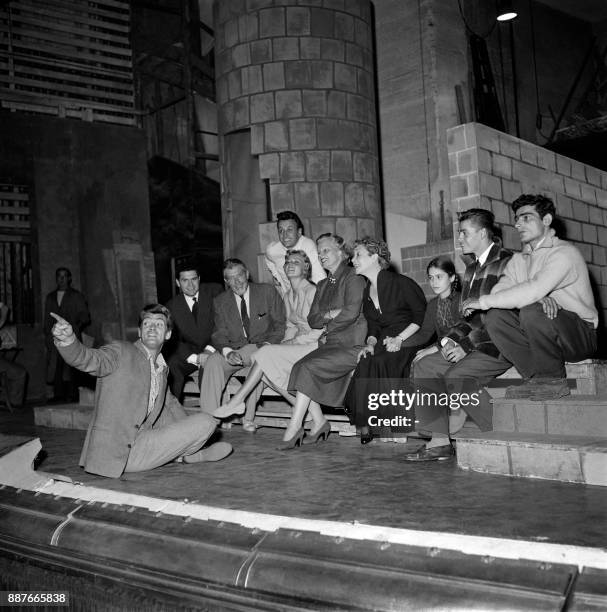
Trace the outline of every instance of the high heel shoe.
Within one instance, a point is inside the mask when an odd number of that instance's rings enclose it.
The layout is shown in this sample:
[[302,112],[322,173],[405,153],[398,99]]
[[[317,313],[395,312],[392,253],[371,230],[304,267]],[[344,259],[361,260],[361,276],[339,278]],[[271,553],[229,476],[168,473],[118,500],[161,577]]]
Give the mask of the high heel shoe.
[[369,432],[365,433],[361,433],[360,441],[362,445],[365,445],[371,442],[374,438],[374,437],[373,433],[369,431]]
[[212,414],[215,418],[222,419],[226,418],[232,415],[240,415],[244,414],[245,410],[245,404],[246,403],[242,402],[233,407],[230,407],[229,404],[223,405],[216,409]]
[[315,434],[308,434],[305,438],[303,444],[313,444],[317,442],[321,437],[325,442],[329,436],[331,429],[331,425],[327,419],[322,426],[317,430]]
[[302,426],[290,439],[283,441],[281,445],[277,446],[277,450],[290,450],[298,446],[301,446],[304,435],[304,430]]

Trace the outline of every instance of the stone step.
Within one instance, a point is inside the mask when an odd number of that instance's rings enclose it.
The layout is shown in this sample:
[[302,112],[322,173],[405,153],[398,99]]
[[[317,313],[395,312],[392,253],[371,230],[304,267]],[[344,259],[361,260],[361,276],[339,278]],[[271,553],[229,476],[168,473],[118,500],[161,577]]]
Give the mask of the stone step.
[[602,486],[607,486],[607,437],[566,436],[524,433],[502,432],[498,431],[477,433],[467,431],[456,435],[457,461],[459,467],[476,471],[518,477],[545,479]]
[[83,405],[75,403],[68,403],[49,406],[33,407],[34,412],[35,424],[39,426],[68,429],[86,430],[92,417],[94,408],[92,405]]
[[[93,411],[93,406],[82,405],[73,403],[73,404],[34,407],[35,424],[39,426],[68,429],[87,430]],[[255,423],[260,426],[286,428],[292,412],[291,407],[285,402],[267,402],[256,411]],[[331,430],[342,435],[355,435],[355,428],[349,424],[346,414],[333,414],[329,413],[325,415],[331,424]],[[198,412],[198,408],[192,408],[184,407],[189,414],[194,414]],[[238,417],[232,423],[239,424]],[[304,427],[309,428],[309,422]],[[232,425],[228,420],[227,425]]]
[[586,436],[596,437],[601,436],[607,437],[607,398],[592,396],[571,395],[562,399],[539,402],[522,399],[513,400],[501,399],[493,399],[493,430],[502,432]]
[[[587,359],[582,361],[573,363],[566,363],[566,370],[568,382],[572,394],[577,395],[602,395],[607,396],[607,361],[595,359]],[[516,380],[521,380],[521,376],[513,366],[503,374],[495,379],[489,386],[491,394],[495,397],[503,397],[506,387],[512,384],[516,384]]]

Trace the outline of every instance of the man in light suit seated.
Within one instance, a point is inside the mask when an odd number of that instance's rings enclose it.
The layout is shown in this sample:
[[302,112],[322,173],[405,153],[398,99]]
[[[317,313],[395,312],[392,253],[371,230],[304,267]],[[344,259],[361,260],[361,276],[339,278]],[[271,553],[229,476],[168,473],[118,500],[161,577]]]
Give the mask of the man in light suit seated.
[[62,357],[69,365],[98,378],[95,396],[95,409],[79,462],[87,472],[115,478],[126,472],[137,472],[153,469],[174,460],[190,463],[221,460],[231,453],[233,447],[229,443],[219,442],[202,448],[216,428],[217,421],[205,414],[188,415],[176,399],[167,389],[168,368],[160,352],[164,342],[171,337],[172,319],[167,308],[156,303],[142,308],[139,319],[139,339],[135,343],[116,341],[97,349],[87,348],[78,340],[70,323],[55,313],[49,313],[57,321],[51,329],[55,345]]
[[[200,404],[202,411],[211,414],[221,406],[221,398],[227,382],[232,375],[240,369],[251,365],[251,357],[263,344],[276,344],[282,341],[286,327],[286,312],[283,300],[275,288],[270,285],[249,283],[249,272],[242,260],[231,258],[224,261],[224,279],[228,289],[214,299],[214,331],[212,335],[212,344],[218,350],[207,358],[203,372],[201,385]],[[260,395],[259,386],[257,390],[251,393],[247,399],[247,407],[256,405]]]

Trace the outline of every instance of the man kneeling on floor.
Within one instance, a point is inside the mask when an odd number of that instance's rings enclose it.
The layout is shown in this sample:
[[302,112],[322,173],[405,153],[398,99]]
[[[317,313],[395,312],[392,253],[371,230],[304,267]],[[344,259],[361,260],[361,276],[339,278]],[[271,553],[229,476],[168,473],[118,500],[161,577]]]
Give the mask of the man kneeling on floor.
[[489,294],[463,304],[462,309],[487,310],[486,325],[489,335],[502,354],[513,363],[523,378],[523,385],[507,388],[506,398],[528,398],[535,401],[556,399],[569,394],[566,377],[565,361],[575,362],[591,357],[597,349],[598,312],[595,306],[586,264],[580,251],[570,243],[558,238],[552,226],[556,216],[553,200],[541,195],[522,195],[511,204],[515,215],[515,227],[519,233],[523,247],[522,253],[515,253],[506,266],[502,277]]
[[221,460],[232,452],[231,444],[219,442],[202,449],[216,428],[217,421],[205,413],[188,416],[178,401],[167,389],[168,368],[160,352],[164,343],[171,336],[172,322],[170,311],[162,305],[153,304],[144,307],[139,316],[139,339],[134,343],[116,341],[97,349],[86,348],[76,337],[71,325],[55,313],[50,314],[57,320],[52,329],[55,344],[64,360],[73,367],[98,377],[93,418],[89,427],[79,462],[87,472],[115,478],[126,472],[137,472],[153,469],[174,460],[190,463]]

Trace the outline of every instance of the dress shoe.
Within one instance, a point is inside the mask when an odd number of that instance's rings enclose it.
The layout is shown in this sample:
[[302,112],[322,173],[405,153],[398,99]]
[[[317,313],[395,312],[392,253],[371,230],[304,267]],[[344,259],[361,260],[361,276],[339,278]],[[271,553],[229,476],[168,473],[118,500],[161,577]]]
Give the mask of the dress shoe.
[[556,379],[540,379],[536,385],[534,385],[534,391],[530,398],[531,401],[546,401],[558,399],[569,395],[570,393],[566,378],[560,378]]
[[239,415],[244,414],[245,410],[245,403],[241,402],[235,406],[230,406],[229,404],[223,405],[216,409],[212,414],[216,418],[223,419],[233,415]]
[[223,459],[232,453],[232,445],[226,442],[217,442],[192,454],[183,456],[184,463],[213,462],[218,461]]
[[360,441],[362,445],[365,445],[371,442],[374,438],[374,436],[372,432],[368,431],[365,433],[361,432]]
[[313,444],[317,442],[321,438],[326,441],[331,431],[331,425],[327,419],[322,426],[313,434],[307,434],[303,442],[305,444]]
[[251,420],[243,419],[242,422],[242,429],[246,432],[251,433],[255,433],[257,428],[256,424],[252,421]]
[[276,447],[278,451],[279,450],[290,450],[296,448],[297,446],[301,446],[304,435],[304,431],[303,427],[298,430],[295,433],[292,437],[287,440],[284,440],[280,445]]
[[441,446],[429,448],[425,447],[416,452],[406,454],[404,458],[407,461],[427,462],[428,461],[444,461],[454,456],[455,452],[453,446],[450,444]]

